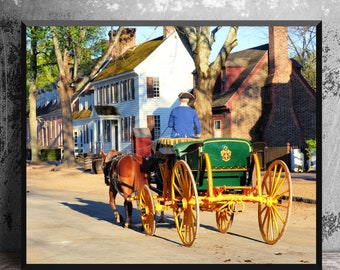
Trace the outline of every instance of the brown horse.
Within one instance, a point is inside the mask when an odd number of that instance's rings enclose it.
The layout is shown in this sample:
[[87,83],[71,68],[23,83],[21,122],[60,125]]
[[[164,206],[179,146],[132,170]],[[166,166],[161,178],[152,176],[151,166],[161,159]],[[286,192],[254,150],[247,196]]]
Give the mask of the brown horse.
[[[117,223],[122,224],[124,227],[131,228],[132,214],[132,202],[127,199],[135,194],[139,194],[140,190],[142,189],[143,185],[148,183],[148,174],[143,172],[142,167],[144,159],[140,156],[135,154],[123,154],[113,149],[106,154],[101,150],[101,155],[103,159],[103,163],[102,165],[105,179],[105,183],[109,186],[109,203],[114,212]],[[118,192],[124,197],[125,218],[124,221],[116,207],[115,199]]]

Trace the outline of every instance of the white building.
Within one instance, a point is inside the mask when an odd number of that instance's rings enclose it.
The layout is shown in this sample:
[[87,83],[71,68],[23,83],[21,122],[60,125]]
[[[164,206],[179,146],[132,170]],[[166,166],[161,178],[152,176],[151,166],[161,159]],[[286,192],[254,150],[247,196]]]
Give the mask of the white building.
[[137,45],[128,49],[118,57],[112,60],[96,77],[91,83],[91,88],[84,90],[78,97],[78,103],[79,111],[74,111],[73,123],[76,153],[98,153],[102,150],[106,152],[113,148],[120,151],[131,151],[131,134],[134,128],[150,128],[153,140],[162,137],[170,137],[171,130],[167,128],[168,119],[171,109],[178,105],[178,94],[183,91],[190,91],[193,87],[193,72],[195,68],[193,60],[174,28],[164,27],[164,36]]

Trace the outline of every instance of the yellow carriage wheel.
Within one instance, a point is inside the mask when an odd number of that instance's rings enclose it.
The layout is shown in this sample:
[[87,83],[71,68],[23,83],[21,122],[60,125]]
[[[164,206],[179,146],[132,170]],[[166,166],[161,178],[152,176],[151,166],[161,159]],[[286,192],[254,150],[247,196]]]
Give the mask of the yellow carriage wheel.
[[253,153],[251,157],[252,161],[251,165],[252,169],[252,173],[251,178],[253,188],[254,187],[259,187],[257,186],[261,184],[261,168],[259,158],[257,153]]
[[228,231],[232,224],[234,217],[234,213],[233,211],[229,211],[226,209],[222,210],[224,211],[217,211],[216,214],[216,221],[218,230],[222,233],[226,233]]
[[139,198],[139,202],[140,214],[143,227],[146,234],[151,236],[154,235],[156,227],[155,214],[155,207],[153,199],[150,188],[145,184],[142,188],[140,192]]
[[260,193],[263,200],[258,206],[258,221],[262,237],[267,244],[274,244],[283,236],[289,220],[292,204],[292,185],[290,172],[286,163],[281,160],[275,160],[270,165],[266,171],[261,186],[261,191]]
[[179,236],[184,245],[190,247],[193,243],[196,237],[198,231],[199,223],[199,210],[198,195],[195,181],[191,170],[187,163],[183,160],[178,160],[174,165],[172,170],[171,179],[171,195],[174,219]]

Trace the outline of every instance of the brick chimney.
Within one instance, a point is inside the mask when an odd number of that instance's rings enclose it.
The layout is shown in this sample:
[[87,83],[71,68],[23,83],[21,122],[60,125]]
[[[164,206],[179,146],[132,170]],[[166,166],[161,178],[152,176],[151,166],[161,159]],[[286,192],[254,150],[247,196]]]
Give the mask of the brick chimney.
[[163,39],[165,39],[174,32],[175,32],[175,27],[173,26],[164,26],[163,29]]
[[[128,49],[133,47],[136,46],[136,28],[125,28],[122,33],[120,39],[118,48],[113,48],[111,55],[113,59],[116,58],[123,53]],[[110,30],[108,34],[109,36],[109,41],[111,38],[111,32]],[[115,36],[116,32],[116,30],[111,30],[115,32],[113,32],[113,36]]]
[[290,75],[292,71],[291,61],[288,58],[288,31],[287,27],[273,26],[269,28],[269,72],[272,79],[272,83],[287,83],[290,79]]
[[271,26],[269,29],[269,75],[266,87],[271,106],[263,136],[268,146],[284,146],[278,144],[283,141],[294,146],[301,145],[300,139],[301,128],[295,114],[294,108],[292,105],[292,85],[291,80],[292,64],[288,56],[288,28],[285,26]]

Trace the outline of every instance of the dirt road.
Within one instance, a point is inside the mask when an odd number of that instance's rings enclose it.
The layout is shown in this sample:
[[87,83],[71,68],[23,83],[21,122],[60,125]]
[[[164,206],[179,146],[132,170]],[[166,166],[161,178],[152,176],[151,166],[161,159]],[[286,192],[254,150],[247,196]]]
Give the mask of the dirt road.
[[[155,236],[147,236],[141,230],[141,223],[137,204],[134,202],[133,223],[132,229],[125,229],[115,223],[112,211],[108,203],[108,189],[104,182],[102,174],[94,174],[90,171],[84,172],[82,167],[57,171],[51,171],[52,165],[28,165],[27,170],[27,256],[26,260],[27,264],[66,264],[70,263],[93,264],[183,264],[316,264],[317,251],[316,226],[316,204],[294,201],[288,227],[282,239],[274,245],[268,245],[262,240],[257,221],[257,205],[252,203],[246,204],[245,211],[236,214],[233,225],[226,234],[219,233],[216,227],[215,214],[208,212],[200,212],[200,225],[198,235],[192,247],[183,246],[173,222],[172,212],[166,212],[166,223],[157,223]],[[316,200],[316,182],[312,174],[308,180],[292,177],[294,195],[298,197],[308,197]],[[117,200],[119,212],[123,213],[123,199],[118,195]]]

